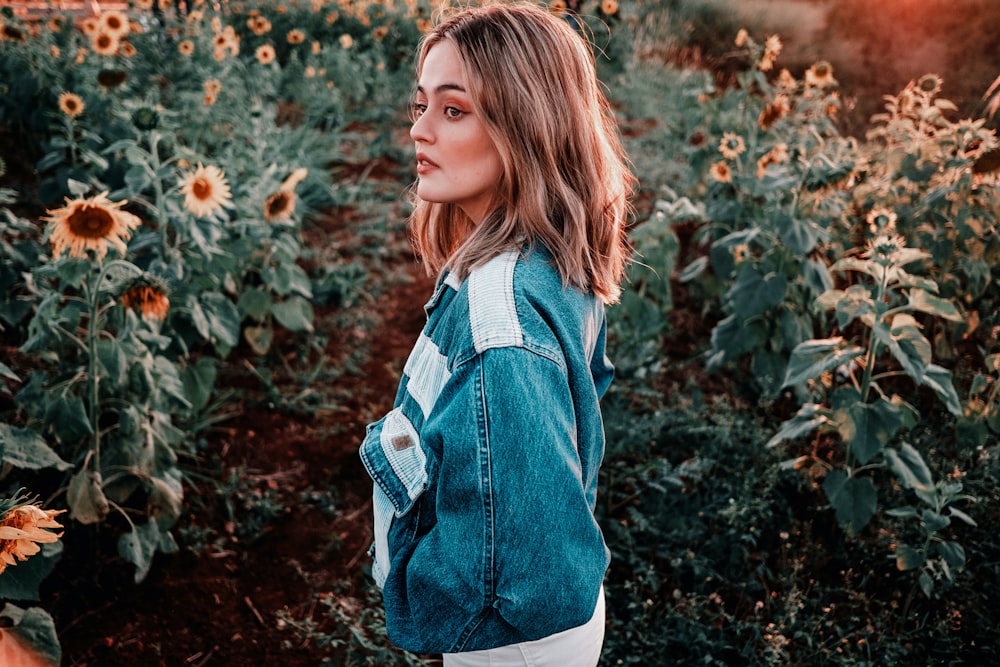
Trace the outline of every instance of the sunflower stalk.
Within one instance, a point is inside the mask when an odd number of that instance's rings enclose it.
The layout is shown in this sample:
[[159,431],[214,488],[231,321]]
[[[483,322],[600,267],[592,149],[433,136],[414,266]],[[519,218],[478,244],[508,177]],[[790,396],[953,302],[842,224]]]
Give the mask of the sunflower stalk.
[[163,258],[168,257],[170,246],[168,240],[167,222],[165,212],[165,195],[162,182],[159,176],[161,166],[161,162],[158,151],[158,143],[161,135],[155,129],[150,131],[149,136],[151,169],[153,176],[152,181],[154,189],[154,202],[153,209],[160,227]]

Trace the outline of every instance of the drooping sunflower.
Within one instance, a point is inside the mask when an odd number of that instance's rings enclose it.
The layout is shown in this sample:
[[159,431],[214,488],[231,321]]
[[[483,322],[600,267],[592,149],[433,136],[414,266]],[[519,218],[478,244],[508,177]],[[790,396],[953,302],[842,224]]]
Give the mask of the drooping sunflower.
[[54,258],[60,258],[67,249],[71,257],[86,257],[87,250],[93,250],[99,262],[106,254],[109,246],[113,246],[123,256],[127,249],[126,242],[131,236],[131,232],[141,224],[141,219],[129,212],[120,210],[128,201],[111,202],[106,191],[90,198],[66,199],[67,205],[61,208],[47,211],[50,215],[41,219],[50,223],[50,241],[52,245]]
[[308,172],[307,168],[297,168],[283,182],[277,191],[268,197],[264,204],[264,215],[267,220],[273,222],[285,221],[291,218],[297,201],[297,196],[294,190],[301,181],[307,176]]
[[105,89],[117,88],[125,83],[128,77],[126,71],[115,69],[104,69],[97,73],[97,80],[100,86]]
[[274,47],[269,44],[265,44],[258,47],[255,53],[257,59],[260,64],[265,65],[272,63],[276,57],[276,53]]
[[149,274],[143,274],[129,285],[121,295],[120,299],[124,308],[133,310],[144,319],[148,321],[163,321],[166,317],[170,306],[169,297],[169,290],[163,281]]
[[44,510],[33,504],[23,504],[8,510],[0,520],[0,574],[8,567],[24,561],[29,557],[40,552],[39,544],[54,543],[61,537],[62,533],[54,533],[47,529],[63,528],[54,518],[66,510]]
[[231,205],[231,192],[223,171],[214,165],[203,166],[200,162],[196,169],[184,176],[181,182],[181,192],[185,195],[184,206],[188,211],[199,217],[209,217],[222,209]]
[[128,34],[130,30],[130,25],[127,15],[120,11],[116,10],[107,10],[102,12],[98,18],[100,27],[104,31],[117,37],[121,38]]
[[773,100],[765,105],[758,118],[758,123],[761,129],[766,130],[773,126],[775,122],[789,114],[791,109],[788,95],[784,94],[777,94]]
[[120,42],[119,38],[110,33],[99,30],[91,36],[91,46],[94,52],[100,55],[107,56],[113,56],[118,53]]
[[772,165],[784,163],[788,159],[787,144],[783,143],[779,143],[758,159],[756,173],[758,179],[762,179],[766,175],[768,167]]
[[79,95],[71,92],[63,92],[59,95],[58,102],[59,109],[70,118],[75,118],[82,114],[85,108],[85,103]]

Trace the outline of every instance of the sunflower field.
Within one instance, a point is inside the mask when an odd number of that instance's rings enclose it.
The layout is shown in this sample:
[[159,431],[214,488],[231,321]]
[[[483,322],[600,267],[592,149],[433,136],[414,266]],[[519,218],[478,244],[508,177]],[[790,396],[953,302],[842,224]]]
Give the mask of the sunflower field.
[[[432,284],[413,259],[405,228],[413,159],[406,119],[415,48],[439,3],[422,0],[132,0],[128,2],[23,2],[0,8],[0,598],[0,663],[15,665],[178,664],[431,665],[440,658],[397,652],[388,642],[368,564],[370,495],[356,452],[366,423],[388,408]],[[545,5],[590,39],[640,183],[631,232],[636,256],[621,303],[609,308],[610,354],[618,373],[603,406],[608,441],[597,512],[614,559],[607,579],[608,623],[602,665],[984,665],[1000,648],[1000,541],[990,526],[1000,518],[1000,149],[994,117],[1000,97],[992,78],[964,82],[984,97],[954,101],[945,96],[949,72],[921,72],[896,89],[872,91],[832,58],[794,57],[780,34],[721,0],[553,0]],[[841,29],[894,12],[849,0],[830,0]],[[1000,13],[972,0],[952,0],[946,11],[1000,27]],[[874,93],[879,111],[859,120],[851,111],[865,107]],[[789,11],[816,12],[816,2],[789,0]]]

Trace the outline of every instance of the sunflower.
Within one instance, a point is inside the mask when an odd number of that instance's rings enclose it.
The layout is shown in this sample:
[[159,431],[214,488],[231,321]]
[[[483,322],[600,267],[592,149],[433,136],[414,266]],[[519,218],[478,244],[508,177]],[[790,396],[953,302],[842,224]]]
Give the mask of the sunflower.
[[272,24],[268,19],[263,17],[257,17],[248,20],[248,26],[253,33],[258,36],[262,36],[272,30]]
[[214,165],[204,166],[199,163],[196,169],[186,175],[181,182],[181,192],[185,195],[184,206],[188,211],[199,217],[208,217],[213,215],[223,208],[231,205],[231,193],[223,171]]
[[71,201],[67,198],[67,205],[59,209],[47,211],[50,215],[41,219],[51,223],[50,241],[53,248],[53,257],[59,259],[68,248],[70,257],[85,257],[87,249],[94,250],[98,261],[103,259],[110,244],[124,256],[127,249],[125,242],[131,237],[131,232],[141,224],[141,220],[136,216],[120,209],[127,201],[112,202],[108,199],[106,190],[90,199],[79,198]]
[[256,53],[256,58],[263,66],[271,63],[275,60],[276,54],[274,47],[268,43],[257,48]]
[[746,150],[744,139],[740,136],[731,132],[725,132],[719,144],[718,150],[726,159],[735,159]]
[[215,104],[217,100],[217,94],[212,92],[205,92],[203,98],[203,105],[207,106],[211,106]]
[[82,33],[90,37],[98,31],[99,23],[98,19],[95,17],[88,17],[82,21],[81,26]]
[[302,30],[297,29],[293,29],[288,32],[286,37],[289,44],[302,44],[305,40],[305,35]]
[[339,39],[340,44],[343,49],[350,49],[353,45],[353,39],[351,35],[346,33],[341,35]]
[[131,42],[127,40],[123,40],[120,46],[120,50],[121,54],[127,58],[133,58],[137,53],[137,49]]
[[126,14],[116,10],[109,10],[101,13],[98,18],[100,29],[119,38],[123,37],[129,33],[130,29],[130,25]]
[[798,82],[787,68],[783,68],[779,74],[777,81],[778,87],[789,92],[796,90],[798,86]]
[[178,50],[181,55],[188,56],[192,55],[194,53],[195,47],[194,43],[190,40],[182,40],[178,45]]
[[203,84],[203,89],[206,94],[210,94],[217,95],[222,89],[222,85],[219,79],[208,79]]
[[69,92],[62,92],[59,96],[58,101],[58,105],[61,111],[69,117],[74,118],[78,117],[84,111],[85,107],[84,101],[77,94]]
[[46,25],[49,30],[54,33],[60,32],[66,23],[66,18],[61,15],[54,15],[47,21]]
[[619,5],[617,0],[602,0],[601,5],[601,11],[604,15],[611,16],[617,14],[619,10]]
[[304,76],[307,78],[314,78],[316,75],[316,68],[312,65],[307,65],[304,71]]
[[117,54],[120,44],[119,38],[110,33],[99,30],[92,35],[91,40],[91,46],[95,53],[105,56],[112,56]]
[[318,55],[321,51],[321,43],[318,41],[313,41],[311,45],[311,51],[313,55]]
[[942,85],[942,81],[941,77],[935,74],[925,74],[917,81],[917,88],[927,96],[932,97],[936,95],[941,91]]
[[764,52],[758,66],[761,71],[769,71],[773,69],[774,63],[781,51],[783,46],[779,35],[772,35],[766,38]]
[[155,277],[148,274],[144,274],[133,282],[121,295],[120,299],[123,306],[134,311],[147,321],[154,320],[161,321],[165,319],[170,307],[168,295],[169,291],[165,283]]
[[758,124],[762,130],[767,130],[776,122],[787,115],[791,109],[788,95],[784,94],[777,94],[773,101],[767,104],[758,117]]
[[734,40],[734,45],[738,48],[743,48],[747,44],[749,37],[749,33],[745,28],[741,28],[738,32]]
[[58,46],[53,43],[50,47],[50,56],[54,59],[59,59],[61,55],[61,52]]
[[888,207],[881,206],[877,206],[868,212],[866,219],[870,232],[874,235],[887,234],[895,232],[897,219],[897,213]]
[[294,190],[301,181],[307,176],[308,172],[307,168],[298,168],[291,173],[279,187],[278,191],[269,196],[264,205],[264,213],[266,220],[274,222],[288,220],[294,211],[297,196]]
[[66,510],[44,510],[33,504],[24,504],[8,510],[0,521],[0,574],[9,566],[16,565],[18,561],[25,561],[29,557],[40,552],[39,544],[56,542],[62,534],[45,529],[63,527],[54,518]]
[[711,165],[709,173],[713,180],[722,183],[728,183],[732,182],[732,173],[728,164],[722,160]]
[[833,75],[833,68],[831,64],[825,60],[821,60],[810,67],[805,73],[805,82],[807,86],[824,89],[838,85]]
[[772,165],[784,163],[788,159],[787,144],[783,143],[779,143],[758,159],[756,167],[757,167],[756,174],[758,179],[762,179],[766,175],[768,167]]

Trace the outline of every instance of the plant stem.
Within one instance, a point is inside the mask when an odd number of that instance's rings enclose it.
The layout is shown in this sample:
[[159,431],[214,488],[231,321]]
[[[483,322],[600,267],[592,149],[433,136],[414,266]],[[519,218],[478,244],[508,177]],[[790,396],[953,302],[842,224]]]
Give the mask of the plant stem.
[[168,239],[168,232],[164,204],[164,193],[162,183],[159,174],[161,164],[158,152],[158,145],[159,135],[154,129],[150,134],[149,140],[150,146],[150,166],[153,173],[154,199],[154,208],[161,235],[162,261],[166,262],[169,248]]

